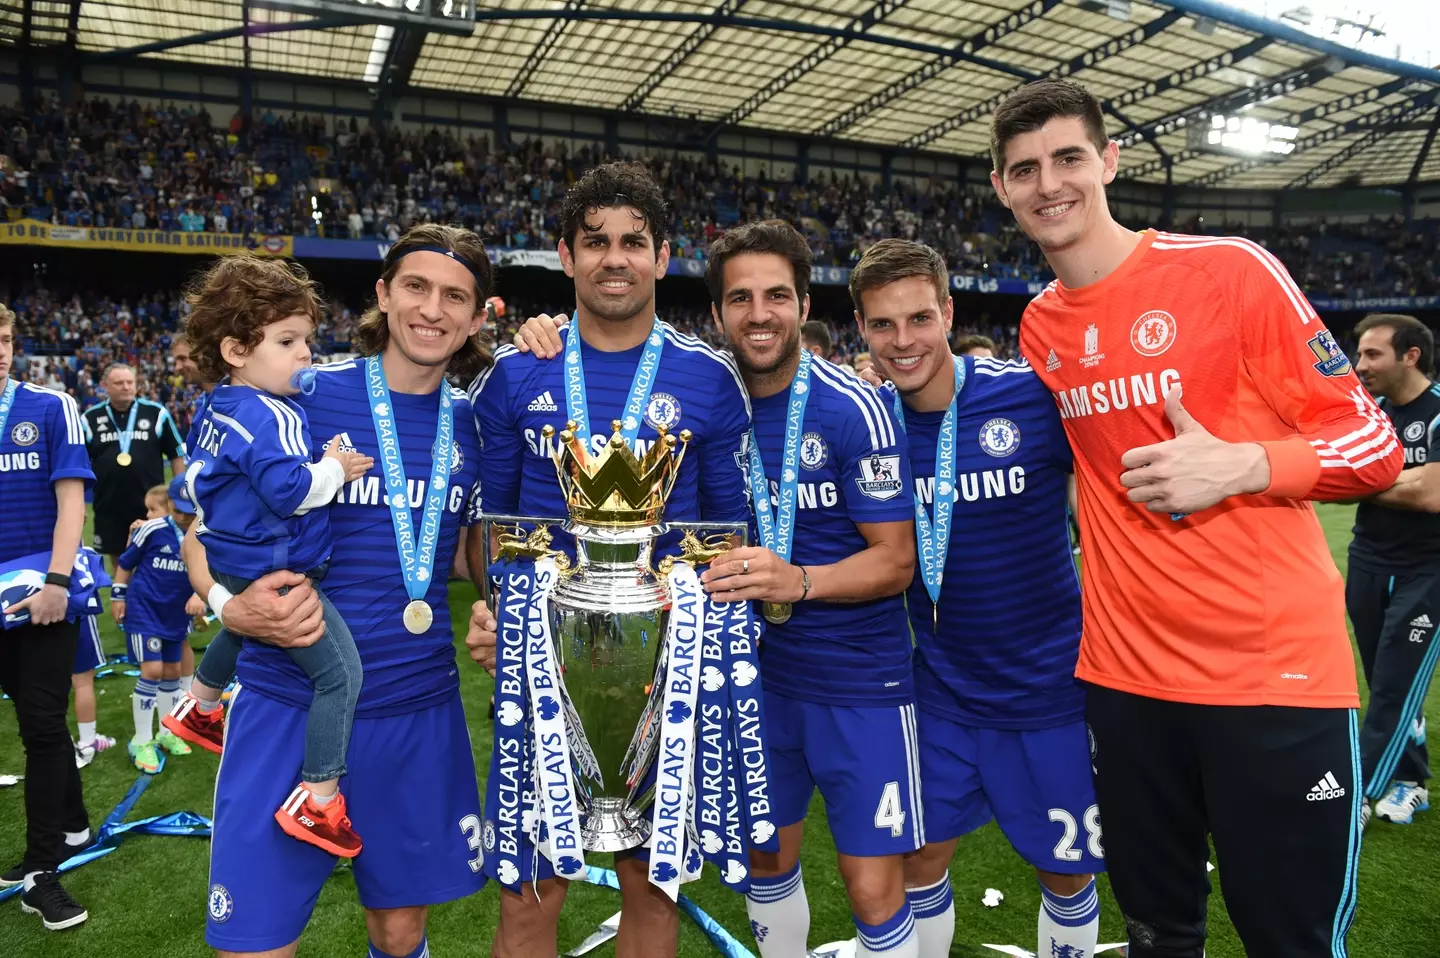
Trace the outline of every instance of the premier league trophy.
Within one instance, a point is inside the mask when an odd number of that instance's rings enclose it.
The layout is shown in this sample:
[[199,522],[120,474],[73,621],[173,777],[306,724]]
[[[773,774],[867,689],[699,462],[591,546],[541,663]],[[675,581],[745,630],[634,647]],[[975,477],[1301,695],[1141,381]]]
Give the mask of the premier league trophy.
[[[551,528],[562,520],[535,516],[486,516],[482,530],[488,550],[490,525],[498,526],[498,555],[490,574],[499,580],[494,781],[484,834],[487,872],[511,889],[542,877],[542,856],[559,877],[584,877],[584,852],[614,852],[649,845],[652,882],[675,898],[680,882],[698,877],[706,858],[717,864],[724,882],[744,891],[748,847],[775,848],[768,796],[757,656],[758,627],[747,603],[714,603],[698,581],[701,568],[730,549],[734,526],[685,522],[678,554],[653,563],[656,540],[669,531],[663,514],[692,435],[658,429],[658,440],[638,457],[617,421],[599,454],[592,453],[572,422],[559,433],[555,464],[569,514],[562,527],[574,539],[574,558],[554,548]],[[546,426],[547,447],[556,433]]]

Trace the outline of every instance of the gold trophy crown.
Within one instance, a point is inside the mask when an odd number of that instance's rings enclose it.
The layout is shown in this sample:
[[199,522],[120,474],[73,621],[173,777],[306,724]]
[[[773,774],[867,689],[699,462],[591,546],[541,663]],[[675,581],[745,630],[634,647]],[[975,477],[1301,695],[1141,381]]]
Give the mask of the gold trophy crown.
[[[691,436],[690,430],[681,430],[677,437],[663,427],[657,428],[658,439],[642,457],[637,457],[623,435],[621,420],[612,420],[612,435],[598,456],[593,454],[575,433],[576,423],[571,420],[559,434],[560,444],[554,459],[570,519],[592,527],[626,528],[652,526],[661,522],[666,501],[672,491]],[[547,426],[541,431],[547,438],[554,435],[553,427]]]

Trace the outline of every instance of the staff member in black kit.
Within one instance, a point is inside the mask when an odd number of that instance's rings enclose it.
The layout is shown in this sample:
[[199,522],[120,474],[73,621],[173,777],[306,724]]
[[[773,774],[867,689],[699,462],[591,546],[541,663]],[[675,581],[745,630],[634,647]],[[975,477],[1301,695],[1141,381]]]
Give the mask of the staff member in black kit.
[[1428,809],[1428,763],[1422,707],[1440,654],[1440,514],[1440,441],[1440,387],[1433,380],[1435,345],[1431,330],[1412,316],[1374,313],[1357,324],[1358,345],[1357,374],[1391,420],[1404,445],[1405,467],[1393,487],[1359,503],[1349,557],[1346,599],[1371,696],[1360,735],[1362,777],[1367,800],[1362,806],[1362,824],[1372,817],[1369,799],[1378,799],[1372,814],[1397,824],[1409,824],[1416,812]]
[[150,488],[165,483],[164,462],[169,458],[173,475],[183,474],[185,452],[183,439],[168,410],[162,404],[136,396],[136,371],[125,363],[109,366],[101,380],[108,399],[85,410],[83,415],[87,449],[97,478],[94,493],[94,549],[110,557],[112,572],[119,555],[126,547],[131,523],[146,516],[145,495]]
[[1,563],[41,555],[23,569],[21,581],[7,585],[3,595],[5,626],[0,632],[0,688],[13,702],[26,757],[25,778],[26,847],[19,864],[0,874],[0,888],[22,883],[21,910],[40,915],[46,929],[59,930],[83,923],[89,915],[61,886],[56,871],[62,862],[91,839],[66,717],[79,632],[78,622],[68,618],[70,578],[80,545],[85,514],[84,487],[95,479],[85,456],[83,429],[77,403],[64,393],[15,380],[10,375],[15,315],[0,303],[0,445]]

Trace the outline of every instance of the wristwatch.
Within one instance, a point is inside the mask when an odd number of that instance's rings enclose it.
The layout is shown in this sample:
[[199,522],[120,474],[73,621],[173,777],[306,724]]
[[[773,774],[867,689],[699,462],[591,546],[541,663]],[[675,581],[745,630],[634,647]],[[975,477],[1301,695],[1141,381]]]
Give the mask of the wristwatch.
[[44,581],[46,585],[55,585],[68,590],[71,583],[71,577],[65,574],[53,572],[48,572],[45,577]]

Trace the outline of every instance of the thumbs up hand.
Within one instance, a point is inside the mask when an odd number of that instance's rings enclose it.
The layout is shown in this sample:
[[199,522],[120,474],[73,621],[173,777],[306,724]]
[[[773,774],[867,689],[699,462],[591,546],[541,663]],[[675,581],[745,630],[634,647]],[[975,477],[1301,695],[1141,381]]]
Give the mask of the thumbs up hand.
[[1187,411],[1182,403],[1182,390],[1178,386],[1166,394],[1165,411],[1176,438],[1129,450],[1120,459],[1126,471],[1119,477],[1131,501],[1145,503],[1149,511],[1176,514],[1188,514],[1203,510],[1230,496],[1263,492],[1270,482],[1269,460],[1259,443],[1233,443],[1217,438]]

